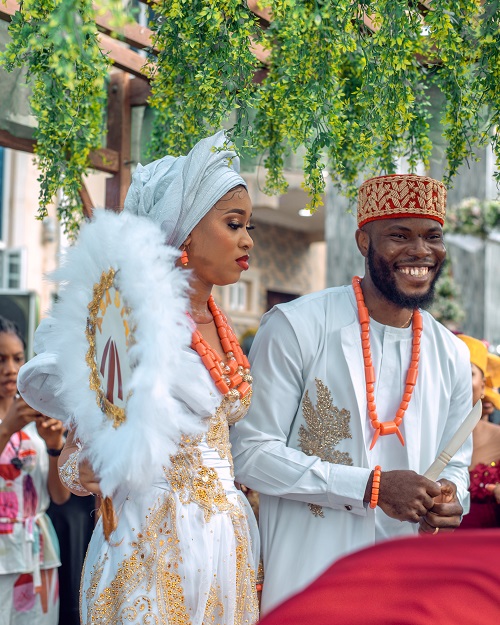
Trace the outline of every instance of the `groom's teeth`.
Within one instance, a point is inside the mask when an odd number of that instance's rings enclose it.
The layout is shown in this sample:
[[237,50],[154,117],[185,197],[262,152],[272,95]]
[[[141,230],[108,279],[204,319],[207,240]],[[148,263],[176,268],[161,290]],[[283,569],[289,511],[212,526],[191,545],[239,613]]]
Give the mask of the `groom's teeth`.
[[422,277],[427,275],[430,268],[426,267],[400,267],[399,271],[407,275],[415,276],[418,277]]

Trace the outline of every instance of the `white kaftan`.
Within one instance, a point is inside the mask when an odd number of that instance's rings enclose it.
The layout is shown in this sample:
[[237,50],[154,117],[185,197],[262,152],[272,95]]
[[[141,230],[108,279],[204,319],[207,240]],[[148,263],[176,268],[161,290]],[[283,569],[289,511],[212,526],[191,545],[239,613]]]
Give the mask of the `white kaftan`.
[[[374,466],[379,463],[383,470],[410,469],[423,474],[453,435],[472,406],[469,353],[461,341],[424,311],[418,380],[401,427],[406,443],[403,448],[396,436],[380,437],[373,450],[368,451],[374,432],[367,413],[363,357],[356,303],[352,286],[325,290],[276,307],[265,316],[252,347],[251,358],[255,372],[254,394],[251,409],[245,421],[235,425],[231,439],[237,480],[261,493],[259,518],[264,562],[263,613],[308,584],[336,559],[385,537],[416,534],[418,526],[389,519],[380,508],[372,510],[363,501],[367,481]],[[404,392],[406,374],[411,358],[412,330],[389,327],[371,321],[370,334],[376,378],[375,397],[380,421],[393,419]],[[442,475],[455,483],[464,509],[468,510],[468,471],[472,446],[469,439],[454,457]]]

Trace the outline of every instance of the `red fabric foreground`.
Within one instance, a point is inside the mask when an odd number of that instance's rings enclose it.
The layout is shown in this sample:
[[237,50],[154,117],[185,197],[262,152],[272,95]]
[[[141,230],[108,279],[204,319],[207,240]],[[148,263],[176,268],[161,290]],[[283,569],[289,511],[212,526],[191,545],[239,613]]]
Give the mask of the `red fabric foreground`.
[[405,538],[381,543],[350,555],[337,561],[306,589],[283,603],[262,619],[260,625],[489,625],[500,625],[500,529],[485,529],[423,537]]

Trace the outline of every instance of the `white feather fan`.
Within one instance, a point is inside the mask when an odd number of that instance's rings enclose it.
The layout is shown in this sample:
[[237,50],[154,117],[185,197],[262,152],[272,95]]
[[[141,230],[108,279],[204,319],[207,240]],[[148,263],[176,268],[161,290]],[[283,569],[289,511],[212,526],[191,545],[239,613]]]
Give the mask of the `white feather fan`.
[[[64,408],[67,424],[73,428],[101,482],[103,496],[110,496],[124,483],[131,491],[140,490],[157,478],[162,466],[167,466],[182,433],[196,433],[202,430],[202,416],[208,416],[213,407],[205,404],[206,414],[200,414],[204,396],[216,401],[214,391],[197,358],[188,349],[191,339],[191,330],[186,313],[188,309],[188,272],[174,266],[180,252],[164,244],[161,230],[149,220],[129,214],[97,210],[92,222],[83,226],[77,243],[68,251],[64,264],[52,277],[61,284],[60,298],[53,307],[51,320],[41,326],[38,343],[45,351],[25,365],[28,369],[21,377],[20,387],[29,403],[42,410],[53,401],[60,406],[52,411],[54,416]],[[89,344],[85,332],[94,286],[111,267],[116,271],[115,282],[134,319],[134,343],[129,349],[130,361],[135,363],[125,393],[130,395],[126,405],[126,420],[117,427],[103,413],[89,384],[90,369],[86,361]],[[52,385],[36,380],[48,375],[43,359],[51,361]],[[44,398],[43,388],[52,388],[52,398]],[[184,387],[187,398],[178,390]],[[37,393],[30,392],[30,383]]]

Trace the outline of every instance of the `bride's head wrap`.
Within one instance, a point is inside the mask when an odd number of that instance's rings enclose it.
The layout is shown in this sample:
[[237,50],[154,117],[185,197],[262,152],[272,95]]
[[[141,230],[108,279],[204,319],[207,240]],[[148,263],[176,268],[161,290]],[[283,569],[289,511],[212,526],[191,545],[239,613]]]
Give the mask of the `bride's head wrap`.
[[179,248],[193,229],[223,195],[236,186],[246,184],[239,174],[239,158],[228,141],[224,131],[220,131],[214,135],[198,142],[187,156],[173,157],[168,155],[143,167],[139,164],[133,176],[131,185],[125,200],[124,209],[139,216],[145,216],[158,223],[165,234],[166,244]]

